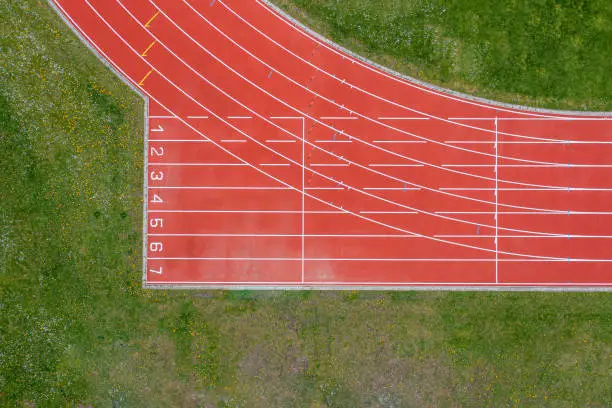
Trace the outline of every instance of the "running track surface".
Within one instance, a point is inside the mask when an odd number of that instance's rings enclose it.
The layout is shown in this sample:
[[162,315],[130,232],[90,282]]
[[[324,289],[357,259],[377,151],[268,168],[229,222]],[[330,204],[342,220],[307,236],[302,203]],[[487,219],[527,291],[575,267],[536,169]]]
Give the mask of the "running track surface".
[[564,115],[515,110],[464,99],[397,78],[348,55],[303,31],[258,0],[52,0],[71,25],[105,59],[148,98],[147,180],[145,281],[147,286],[246,287],[484,287],[612,288],[612,121],[605,117]]

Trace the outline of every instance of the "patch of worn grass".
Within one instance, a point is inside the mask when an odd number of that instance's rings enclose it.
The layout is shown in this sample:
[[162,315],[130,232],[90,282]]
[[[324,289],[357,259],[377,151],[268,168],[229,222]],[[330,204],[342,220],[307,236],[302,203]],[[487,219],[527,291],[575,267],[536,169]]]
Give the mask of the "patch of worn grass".
[[0,406],[224,407],[298,407],[547,406],[610,406],[610,363],[612,339],[612,301],[609,294],[477,294],[406,292],[184,292],[148,291],[141,289],[142,102],[87,51],[44,2],[0,0],[0,203]]
[[612,50],[608,44],[612,33],[612,3],[605,0],[515,0],[502,2],[490,0],[315,0],[273,0],[291,14],[342,45],[377,62],[414,77],[448,88],[501,101],[541,107],[583,110],[612,110],[612,82],[606,78],[612,69]]

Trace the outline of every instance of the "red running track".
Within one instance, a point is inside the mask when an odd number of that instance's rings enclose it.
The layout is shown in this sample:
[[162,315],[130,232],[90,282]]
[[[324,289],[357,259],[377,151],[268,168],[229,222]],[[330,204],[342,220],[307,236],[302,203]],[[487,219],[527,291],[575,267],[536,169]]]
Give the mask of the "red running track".
[[145,281],[148,287],[355,287],[612,288],[612,122],[609,117],[560,114],[513,109],[465,99],[396,77],[358,60],[299,28],[259,0],[52,0],[66,19],[91,47],[148,98],[147,184]]

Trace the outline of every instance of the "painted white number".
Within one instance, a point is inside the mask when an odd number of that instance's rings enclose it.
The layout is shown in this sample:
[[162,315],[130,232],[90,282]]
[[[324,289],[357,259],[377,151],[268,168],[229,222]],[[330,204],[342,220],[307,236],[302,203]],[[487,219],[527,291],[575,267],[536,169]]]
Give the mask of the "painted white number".
[[163,272],[163,266],[162,268],[160,265],[159,270],[151,269],[153,268],[149,269],[150,274],[151,273],[153,273],[161,275]]
[[153,203],[162,203],[164,202],[162,198],[158,195],[157,194],[153,194],[153,197],[151,201]]
[[163,180],[164,176],[164,173],[160,171],[160,172],[151,171],[150,175],[150,179],[154,181],[156,181]]
[[163,228],[163,218],[154,218],[150,220],[150,226],[153,228]]
[[164,154],[164,147],[160,147],[156,148],[155,147],[151,147],[150,152],[151,152],[151,156],[163,156]]
[[151,242],[150,245],[150,251],[153,252],[162,252],[163,250],[163,244],[160,242]]

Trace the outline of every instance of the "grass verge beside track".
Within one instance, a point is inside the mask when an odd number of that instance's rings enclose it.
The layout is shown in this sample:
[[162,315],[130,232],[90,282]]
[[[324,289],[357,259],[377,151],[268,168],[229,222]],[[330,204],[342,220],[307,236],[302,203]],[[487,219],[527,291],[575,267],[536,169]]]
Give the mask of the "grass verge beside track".
[[290,14],[329,38],[355,52],[392,69],[419,79],[461,92],[504,102],[543,108],[601,111],[612,111],[612,82],[608,79],[612,68],[612,2],[605,0],[547,0],[525,1],[463,0],[296,0],[272,0]]
[[400,292],[396,293],[318,292],[259,293],[255,292],[149,291],[141,289],[142,102],[89,52],[44,2],[36,0],[0,0],[0,141],[0,405],[9,407],[100,406],[125,407],[322,407],[499,406],[611,406],[609,377],[612,357],[612,295],[604,293],[578,294]]

